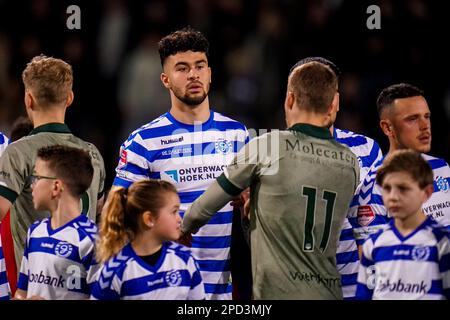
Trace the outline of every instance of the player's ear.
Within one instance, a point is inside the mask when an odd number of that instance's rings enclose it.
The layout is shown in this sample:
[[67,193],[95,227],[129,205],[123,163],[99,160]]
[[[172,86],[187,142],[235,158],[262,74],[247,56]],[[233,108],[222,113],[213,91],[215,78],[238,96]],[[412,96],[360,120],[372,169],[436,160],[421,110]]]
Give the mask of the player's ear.
[[33,96],[31,92],[32,91],[26,90],[24,96],[24,102],[27,109],[35,110],[35,101]]
[[330,115],[336,114],[339,110],[339,93],[336,92],[331,103],[328,108],[327,113]]
[[384,134],[389,137],[393,135],[393,130],[392,125],[389,119],[382,119],[379,124]]
[[423,199],[423,202],[425,202],[430,198],[433,193],[434,189],[434,187],[431,183],[430,185],[427,185],[424,190],[426,199]]
[[145,227],[146,226],[148,228],[152,228],[154,225],[155,219],[153,215],[150,211],[145,211],[142,215],[142,221]]
[[74,98],[74,94],[72,90],[71,89],[66,100],[66,102],[65,106],[68,107],[73,103]]
[[336,112],[340,111],[339,110],[340,104],[340,97],[339,92],[336,92],[335,96],[334,94],[333,103],[337,104],[336,105]]
[[59,180],[57,179],[53,181],[53,186],[52,191],[53,197],[55,197],[61,194],[62,191],[64,191],[64,187],[62,186],[62,182]]
[[285,102],[285,110],[288,111],[292,110],[295,101],[295,97],[293,93],[294,92],[288,91],[286,95]]
[[163,72],[162,72],[160,76],[160,79],[163,85],[168,89],[170,89],[170,81],[167,75]]

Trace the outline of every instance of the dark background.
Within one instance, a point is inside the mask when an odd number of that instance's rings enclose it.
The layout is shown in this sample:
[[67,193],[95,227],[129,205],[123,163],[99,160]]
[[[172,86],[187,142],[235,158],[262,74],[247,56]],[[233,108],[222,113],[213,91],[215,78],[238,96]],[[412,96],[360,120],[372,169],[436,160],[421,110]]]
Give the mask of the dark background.
[[[284,128],[283,105],[288,71],[297,60],[312,55],[324,56],[335,62],[343,72],[340,83],[341,105],[337,126],[371,136],[387,151],[387,140],[379,129],[375,103],[377,95],[385,87],[396,82],[409,82],[423,88],[432,112],[433,126],[432,155],[450,159],[450,136],[448,128],[450,113],[449,45],[449,10],[443,1],[406,0],[390,1],[361,1],[339,0],[317,1],[281,0],[136,0],[132,1],[116,0],[95,1],[79,0],[64,1],[50,0],[0,0],[0,130],[8,135],[13,121],[24,112],[21,72],[32,57],[41,53],[66,60],[73,65],[75,101],[67,112],[67,123],[75,134],[97,145],[104,157],[107,170],[107,187],[112,183],[120,145],[131,131],[150,121],[170,108],[169,94],[158,80],[161,68],[156,45],[161,37],[179,28],[190,25],[204,32],[210,42],[210,64],[214,73],[210,97],[212,108],[244,123],[248,128],[259,129]],[[370,30],[366,27],[367,7],[375,3],[381,7],[381,30]],[[66,27],[67,7],[74,4],[81,8],[81,30],[70,30]]]

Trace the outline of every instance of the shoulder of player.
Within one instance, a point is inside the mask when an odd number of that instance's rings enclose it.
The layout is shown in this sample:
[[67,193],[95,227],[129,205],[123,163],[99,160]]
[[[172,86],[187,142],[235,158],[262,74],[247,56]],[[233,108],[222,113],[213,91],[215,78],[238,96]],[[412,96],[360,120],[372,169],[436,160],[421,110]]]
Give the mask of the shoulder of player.
[[102,161],[103,163],[103,158],[99,150],[93,143],[83,140],[80,138],[78,138],[81,143],[81,145],[83,145],[86,147],[82,148],[86,151],[88,151],[91,156],[91,157],[95,157],[97,159]]
[[244,125],[238,121],[224,115],[220,113],[213,111],[213,121],[218,122],[222,122],[229,123],[233,125],[234,129],[238,129],[247,130],[245,126],[246,125]]
[[78,233],[80,241],[82,241],[86,238],[88,238],[94,245],[98,236],[98,229],[95,223],[85,215],[82,215],[80,219],[76,222],[74,223],[74,227],[75,227]]
[[167,127],[172,128],[174,125],[170,119],[164,114],[158,118],[142,126],[135,130],[129,135],[127,139],[122,145],[122,147],[127,147],[134,142],[144,145],[148,143],[148,139],[153,137],[158,138],[164,138],[164,135],[160,135],[161,129]]
[[353,132],[353,131],[335,128],[335,139],[341,143],[351,142],[348,144],[352,146],[353,143],[355,147],[368,148],[379,148],[379,145],[376,140],[373,139],[365,135]]
[[448,164],[444,159],[435,157],[427,154],[422,153],[422,157],[428,162],[433,170],[442,168],[446,168],[450,169],[449,165]]
[[380,167],[382,166],[384,159],[384,157],[379,160],[373,163],[373,164],[369,169],[369,171],[367,176],[370,178],[372,174],[377,172]]
[[135,261],[134,256],[130,253],[128,249],[128,245],[123,248],[114,256],[104,263],[100,272],[99,279],[101,277],[104,282],[109,282],[113,280],[116,275],[120,280],[129,264]]
[[49,218],[45,218],[41,220],[38,220],[32,223],[29,227],[28,235],[32,235],[35,230],[40,226],[42,225],[45,226],[48,222],[51,219]]
[[173,254],[182,260],[187,264],[189,260],[192,256],[192,252],[191,252],[190,248],[187,247],[183,245],[170,241],[165,244],[167,247],[167,253],[169,253]]
[[4,134],[1,131],[0,134],[0,144],[4,144],[9,142],[9,138]]
[[449,243],[450,241],[450,230],[444,226],[433,220],[429,219],[428,226],[427,224],[427,229],[432,233],[435,238],[437,243],[443,242],[441,241],[444,240],[444,242]]
[[11,153],[9,154],[19,153],[21,154],[21,158],[31,155],[31,151],[35,149],[35,142],[39,140],[37,139],[36,139],[32,136],[25,136],[20,139],[15,141],[8,144],[4,150],[5,153]]
[[392,226],[389,224],[387,224],[383,226],[378,230],[374,233],[369,235],[366,241],[364,242],[370,241],[374,247],[377,241],[377,240],[384,236],[387,236],[389,230],[392,230]]
[[150,130],[150,131],[159,129],[159,128],[171,125],[173,124],[170,120],[166,115],[167,114],[164,114],[159,117],[146,124],[143,125],[132,132],[129,137],[129,140],[137,135]]

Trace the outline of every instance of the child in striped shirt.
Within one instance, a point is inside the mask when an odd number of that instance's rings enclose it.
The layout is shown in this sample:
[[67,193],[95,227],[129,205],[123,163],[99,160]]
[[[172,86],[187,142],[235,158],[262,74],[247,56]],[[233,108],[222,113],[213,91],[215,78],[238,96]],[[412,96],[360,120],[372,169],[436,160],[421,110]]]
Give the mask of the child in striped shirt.
[[433,192],[433,173],[430,166],[419,153],[411,150],[400,150],[394,152],[384,162],[377,174],[377,182],[382,188],[383,200],[390,214],[394,219],[381,230],[369,237],[363,245],[363,253],[358,277],[357,298],[362,299],[450,299],[450,232],[430,217],[426,216],[422,210],[422,204],[427,201]]
[[133,184],[128,188],[119,187],[110,192],[102,217],[97,255],[98,259],[103,265],[98,279],[93,288],[91,299],[106,300],[196,300],[205,298],[205,290],[198,267],[189,249],[173,242],[181,236],[181,218],[179,214],[180,200],[175,187],[168,182],[159,180],[142,180]]
[[33,203],[36,210],[49,211],[51,217],[33,223],[28,230],[15,298],[22,299],[76,300],[90,298],[90,284],[94,282],[97,266],[94,253],[97,230],[95,223],[88,218],[81,208],[81,200],[91,183],[94,171],[89,154],[81,149],[58,145],[39,148],[31,180]]

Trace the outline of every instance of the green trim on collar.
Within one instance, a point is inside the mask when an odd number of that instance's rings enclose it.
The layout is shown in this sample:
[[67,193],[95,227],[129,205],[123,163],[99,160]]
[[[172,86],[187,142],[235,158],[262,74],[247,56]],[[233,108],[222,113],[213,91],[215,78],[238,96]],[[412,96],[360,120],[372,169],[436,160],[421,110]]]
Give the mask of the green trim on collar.
[[226,176],[222,173],[216,180],[223,190],[228,194],[232,196],[236,196],[240,194],[240,193],[244,190],[237,187],[228,180]]
[[18,196],[18,194],[14,191],[4,186],[0,185],[0,196],[2,196],[7,199],[13,204],[17,198]]
[[298,123],[289,128],[289,130],[297,131],[305,134],[311,136],[322,139],[333,139],[333,137],[331,133],[328,128],[325,128],[303,123]]
[[49,124],[45,124],[33,129],[30,133],[29,135],[33,135],[39,133],[45,132],[60,133],[68,133],[70,134],[71,132],[67,125],[63,123],[47,123]]

